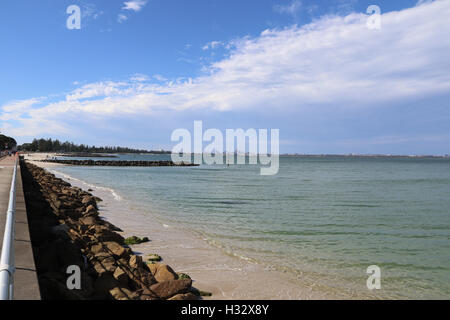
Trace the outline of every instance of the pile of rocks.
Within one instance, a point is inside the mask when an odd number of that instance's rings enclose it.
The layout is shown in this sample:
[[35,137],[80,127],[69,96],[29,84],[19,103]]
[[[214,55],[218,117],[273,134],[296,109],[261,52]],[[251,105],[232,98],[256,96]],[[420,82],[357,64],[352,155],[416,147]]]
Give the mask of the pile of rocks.
[[[153,300],[167,299],[174,300],[198,299],[198,290],[192,287],[192,279],[176,274],[169,266],[159,263],[146,265],[140,255],[135,255],[130,248],[125,245],[125,239],[118,233],[120,229],[99,217],[97,203],[100,199],[79,188],[73,187],[68,183],[39,167],[22,161],[21,168],[31,237],[42,298],[47,299],[88,299]],[[67,274],[68,266],[77,265],[81,271],[81,289],[68,289],[67,280],[71,274]]]
[[188,163],[183,162],[177,163],[170,161],[130,161],[116,160],[118,161],[110,160],[68,160],[48,159],[43,160],[39,160],[42,162],[56,163],[69,165],[90,166],[115,166],[122,167],[126,166],[141,167],[150,167],[173,166],[184,166],[182,167],[198,166],[198,164]]

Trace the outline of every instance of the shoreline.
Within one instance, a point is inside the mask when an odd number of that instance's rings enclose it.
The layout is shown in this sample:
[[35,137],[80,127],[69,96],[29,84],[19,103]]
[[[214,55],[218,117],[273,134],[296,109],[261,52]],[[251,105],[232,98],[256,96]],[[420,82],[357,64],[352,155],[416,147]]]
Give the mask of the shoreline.
[[193,286],[212,293],[212,297],[204,297],[204,299],[246,299],[250,300],[257,299],[265,300],[278,299],[334,299],[338,297],[349,299],[357,297],[343,296],[337,292],[333,292],[315,285],[307,286],[300,283],[296,277],[277,270],[268,270],[262,265],[227,253],[188,230],[172,225],[165,224],[160,215],[147,208],[139,208],[119,196],[119,200],[114,194],[114,190],[101,186],[94,185],[59,172],[57,168],[65,165],[45,162],[29,161],[34,164],[46,169],[60,178],[69,182],[74,186],[84,189],[90,188],[92,194],[105,200],[99,204],[100,215],[107,221],[121,228],[124,232],[120,233],[124,238],[134,235],[141,237],[149,237],[151,242],[130,246],[135,253],[145,255],[156,253],[163,258],[163,262],[171,266],[178,271],[190,275],[193,280]]
[[144,257],[129,247],[130,241],[149,242],[148,238],[136,238],[126,239],[120,234],[122,230],[99,215],[99,204],[102,199],[57,177],[46,169],[21,160],[21,170],[32,245],[41,295],[44,300],[200,300],[203,293],[192,285],[192,279],[187,275],[175,271],[169,266],[152,257]]

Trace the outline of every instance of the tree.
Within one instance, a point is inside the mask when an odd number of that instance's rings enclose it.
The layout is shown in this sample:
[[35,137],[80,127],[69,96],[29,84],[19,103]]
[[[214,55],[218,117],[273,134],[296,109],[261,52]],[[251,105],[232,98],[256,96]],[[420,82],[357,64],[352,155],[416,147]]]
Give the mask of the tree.
[[17,143],[15,139],[11,137],[10,137],[0,134],[0,149],[1,151],[6,150],[10,150],[17,145]]
[[62,142],[56,139],[55,140],[42,138],[38,139],[35,138],[31,143],[25,143],[17,148],[21,151],[28,151],[32,152],[36,151],[45,152],[69,152],[92,153],[160,153],[169,153],[171,152],[159,151],[151,151],[145,150],[135,149],[124,147],[115,147],[111,146],[103,147],[90,146],[83,144],[77,145],[72,142],[67,142],[69,141]]

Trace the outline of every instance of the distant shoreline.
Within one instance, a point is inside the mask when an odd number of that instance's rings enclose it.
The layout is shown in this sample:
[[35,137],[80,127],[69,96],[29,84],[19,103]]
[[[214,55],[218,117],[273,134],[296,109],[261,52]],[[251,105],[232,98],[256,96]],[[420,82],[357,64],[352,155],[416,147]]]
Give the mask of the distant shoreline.
[[345,158],[388,158],[409,159],[424,159],[433,158],[446,159],[450,159],[450,155],[396,155],[374,154],[335,154],[280,154],[280,156],[302,157],[319,158],[338,158],[336,157]]
[[[344,158],[386,158],[409,159],[450,159],[450,154],[440,155],[413,155],[391,154],[318,154],[283,153],[279,156],[286,157],[294,157],[317,158],[337,158],[335,157]],[[60,157],[101,158],[116,158],[121,155],[129,155],[133,154],[146,155],[173,155],[170,151],[159,152],[133,153],[91,153],[69,152],[58,153],[48,152],[31,152],[21,151],[22,154],[52,154],[55,156]],[[244,155],[243,153],[233,153],[236,155]],[[227,155],[227,153],[222,153],[223,157]],[[219,155],[219,153],[213,153],[213,155]],[[250,156],[246,152],[244,156]],[[257,156],[252,154],[251,156]]]

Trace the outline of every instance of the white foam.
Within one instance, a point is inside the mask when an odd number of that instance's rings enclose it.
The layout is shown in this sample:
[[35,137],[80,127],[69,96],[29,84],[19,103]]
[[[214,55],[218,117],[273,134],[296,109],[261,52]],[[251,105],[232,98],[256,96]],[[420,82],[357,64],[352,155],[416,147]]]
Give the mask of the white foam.
[[59,175],[69,180],[75,180],[92,189],[103,190],[110,192],[115,200],[120,201],[122,200],[122,198],[115,190],[111,188],[94,185],[80,179],[72,177],[72,176],[66,174],[53,169],[46,169],[56,175]]

